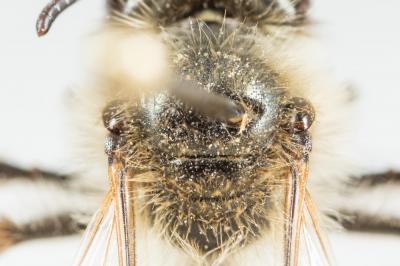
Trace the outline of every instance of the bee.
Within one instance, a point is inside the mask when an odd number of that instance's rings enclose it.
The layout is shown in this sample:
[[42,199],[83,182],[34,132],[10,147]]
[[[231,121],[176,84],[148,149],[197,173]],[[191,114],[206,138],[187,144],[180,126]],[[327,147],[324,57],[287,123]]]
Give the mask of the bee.
[[[83,122],[87,140],[96,142],[94,153],[101,158],[89,167],[101,170],[90,185],[91,190],[105,190],[104,200],[91,222],[82,222],[70,213],[59,217],[59,229],[51,230],[52,221],[44,220],[41,227],[58,234],[73,233],[87,227],[76,265],[309,265],[330,265],[330,257],[324,239],[323,229],[337,213],[329,210],[337,208],[329,201],[342,191],[341,185],[352,173],[346,157],[339,154],[343,145],[342,134],[352,105],[346,89],[334,82],[309,60],[315,46],[308,34],[309,24],[307,13],[310,3],[306,0],[207,0],[108,0],[110,18],[94,37],[92,55],[94,79],[86,90],[77,89],[75,98],[77,114],[94,115]],[[37,31],[39,36],[45,35],[58,15],[77,1],[55,0],[45,7],[38,20]],[[21,240],[12,233],[21,230],[34,236],[37,228],[16,226],[7,221],[0,228],[0,237],[6,246]],[[355,221],[342,223],[349,228],[386,228],[387,222],[367,223],[361,218]],[[50,173],[36,172],[38,176],[69,183],[68,191],[76,190],[69,177],[58,177]],[[33,176],[28,172],[3,166],[6,176]],[[379,177],[369,176],[347,186],[360,187]],[[99,147],[98,143],[105,143],[105,154]],[[103,183],[108,172],[108,186]]]

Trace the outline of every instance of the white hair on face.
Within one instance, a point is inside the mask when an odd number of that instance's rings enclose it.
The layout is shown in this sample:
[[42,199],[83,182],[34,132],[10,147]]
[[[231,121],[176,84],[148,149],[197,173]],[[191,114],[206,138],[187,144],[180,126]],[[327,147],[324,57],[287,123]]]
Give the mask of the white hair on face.
[[107,158],[104,151],[104,143],[108,133],[103,124],[102,113],[107,104],[118,97],[118,92],[125,91],[136,93],[143,93],[150,92],[168,79],[169,75],[166,59],[167,54],[164,46],[157,35],[150,31],[137,32],[128,31],[105,27],[107,28],[89,38],[88,57],[88,70],[95,75],[90,80],[84,81],[82,86],[73,89],[68,100],[68,104],[71,120],[71,129],[72,127],[71,142],[76,149],[74,156],[71,160],[76,172],[80,173],[82,185],[96,189],[106,191],[108,186],[107,171]]
[[138,4],[140,0],[127,0],[125,5],[124,8],[123,13],[126,14],[130,14],[128,13],[132,12],[133,8],[135,8]]
[[167,265],[171,265],[182,266],[191,265],[193,261],[189,256],[182,251],[173,246],[169,243],[161,238],[157,231],[151,228],[146,224],[144,220],[139,218],[136,222],[137,229],[136,244],[136,249],[137,259],[138,265],[147,265],[152,266]]
[[281,8],[285,11],[288,15],[293,16],[296,14],[296,11],[291,0],[276,0]]

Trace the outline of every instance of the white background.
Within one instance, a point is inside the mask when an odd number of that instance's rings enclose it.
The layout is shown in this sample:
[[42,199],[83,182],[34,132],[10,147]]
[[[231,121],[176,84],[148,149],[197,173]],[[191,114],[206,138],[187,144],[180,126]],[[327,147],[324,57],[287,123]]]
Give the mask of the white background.
[[[36,17],[48,0],[12,1],[1,0],[0,8],[0,160],[14,163],[27,167],[42,167],[55,170],[68,169],[69,146],[66,140],[67,126],[65,120],[67,111],[63,107],[63,95],[68,87],[73,86],[81,75],[80,61],[83,38],[98,26],[102,19],[104,0],[83,0],[57,20],[50,35],[42,39],[36,38],[34,29]],[[348,80],[359,89],[359,100],[357,119],[361,122],[358,131],[358,138],[354,139],[351,149],[360,160],[365,171],[378,171],[388,169],[400,169],[400,121],[399,117],[400,75],[399,63],[400,59],[400,2],[396,0],[315,0],[312,13],[318,26],[319,33],[329,51],[333,65],[332,74],[343,80]],[[400,237],[392,237],[376,235],[339,233],[332,236],[332,245],[337,257],[338,265],[400,265]],[[39,265],[70,265],[74,251],[79,242],[78,237],[71,237],[66,240],[37,241],[22,244],[0,256],[0,266]]]

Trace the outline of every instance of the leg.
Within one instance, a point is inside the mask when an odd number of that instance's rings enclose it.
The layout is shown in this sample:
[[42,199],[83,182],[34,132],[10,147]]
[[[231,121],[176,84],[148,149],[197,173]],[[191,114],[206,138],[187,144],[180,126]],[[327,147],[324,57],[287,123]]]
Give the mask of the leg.
[[341,212],[345,218],[341,220],[341,223],[345,229],[352,231],[365,232],[379,233],[392,234],[400,234],[400,219],[388,216],[376,216],[360,212],[355,212],[351,213]]
[[352,179],[354,180],[352,185],[355,186],[368,186],[372,187],[382,185],[393,184],[398,183],[396,184],[400,185],[400,173],[398,172],[392,171],[388,171],[388,172],[377,174],[373,174],[362,176],[363,177],[356,179]]
[[26,240],[37,238],[44,238],[67,235],[78,233],[86,228],[86,224],[82,223],[75,219],[69,214],[61,214],[54,217],[47,217],[40,220],[32,221],[28,223],[18,225],[6,219],[0,220],[0,252],[10,246]]
[[398,206],[400,199],[400,173],[391,171],[380,174],[374,174],[362,176],[361,178],[354,178],[349,184],[344,194],[346,196],[343,203],[339,209],[342,218],[337,220],[347,229],[353,231],[358,231],[382,233],[395,234],[400,234],[400,216]]
[[79,183],[73,184],[76,179],[75,177],[62,175],[39,170],[26,170],[6,164],[0,163],[0,247],[0,251],[14,244],[27,240],[35,238],[42,238],[72,234],[77,233],[86,227],[91,215],[97,207],[97,200],[93,194],[87,193],[83,190],[80,191]]
[[0,181],[1,179],[24,178],[34,180],[42,179],[52,181],[66,181],[70,179],[68,176],[58,174],[40,170],[38,169],[27,170],[16,167],[8,164],[2,163],[0,161]]

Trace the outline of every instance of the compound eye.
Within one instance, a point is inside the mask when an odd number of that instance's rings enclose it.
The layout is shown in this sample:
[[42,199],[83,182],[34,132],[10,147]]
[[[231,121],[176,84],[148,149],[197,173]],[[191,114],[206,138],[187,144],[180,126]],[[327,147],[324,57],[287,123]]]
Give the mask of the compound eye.
[[294,133],[298,133],[306,131],[311,127],[315,119],[315,112],[313,106],[308,101],[303,98],[297,97],[293,97],[290,101],[285,107],[286,111],[285,113],[286,119],[286,123],[284,123],[284,128],[289,131]]
[[122,114],[120,106],[121,106],[121,102],[119,101],[113,101],[104,108],[102,117],[105,128],[111,133],[118,135],[122,133],[124,125],[121,115]]
[[311,126],[313,122],[314,118],[310,113],[306,112],[297,112],[299,113],[295,114],[293,121],[293,127],[296,133],[297,132],[303,132],[309,129]]

